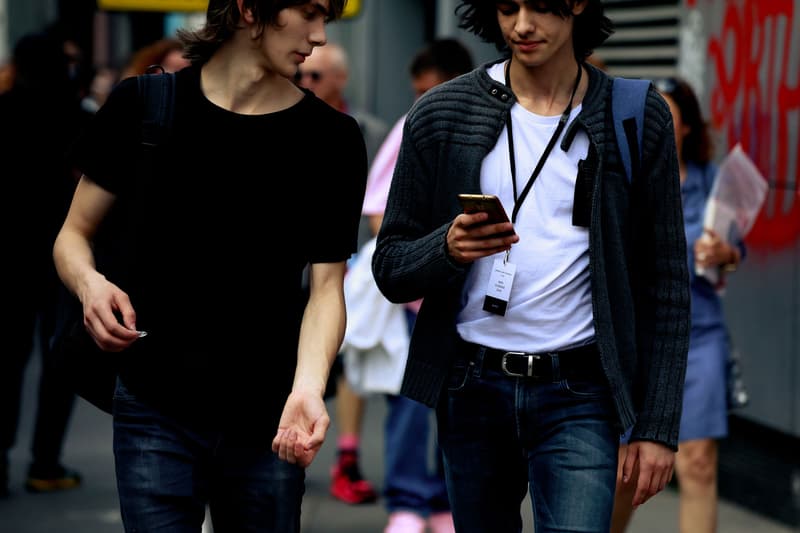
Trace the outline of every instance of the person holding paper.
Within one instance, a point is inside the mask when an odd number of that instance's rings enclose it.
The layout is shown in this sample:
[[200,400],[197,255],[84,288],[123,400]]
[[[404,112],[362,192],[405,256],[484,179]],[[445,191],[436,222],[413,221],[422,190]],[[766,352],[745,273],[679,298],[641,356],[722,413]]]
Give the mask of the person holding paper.
[[[708,127],[702,116],[697,98],[691,87],[683,79],[656,80],[655,85],[668,104],[672,113],[679,164],[684,220],[691,285],[691,333],[679,436],[679,450],[676,456],[676,472],[680,488],[679,521],[681,533],[709,533],[717,530],[717,483],[718,439],[727,436],[726,368],[730,347],[721,301],[716,287],[705,277],[697,275],[696,266],[718,269],[722,272],[735,270],[742,258],[744,250],[742,242],[729,243],[703,225],[705,208],[718,169],[712,162],[712,145]],[[623,532],[633,511],[630,505],[633,485],[618,481],[612,533]],[[623,456],[627,444],[623,444],[620,451]]]

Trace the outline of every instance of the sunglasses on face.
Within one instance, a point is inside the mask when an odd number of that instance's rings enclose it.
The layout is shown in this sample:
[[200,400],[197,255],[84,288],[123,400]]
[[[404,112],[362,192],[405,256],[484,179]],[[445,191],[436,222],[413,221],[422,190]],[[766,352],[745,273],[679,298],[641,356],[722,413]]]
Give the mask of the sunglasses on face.
[[312,82],[317,82],[321,80],[322,76],[321,72],[316,70],[304,71],[298,70],[295,74],[295,81],[299,83],[305,78],[310,78]]

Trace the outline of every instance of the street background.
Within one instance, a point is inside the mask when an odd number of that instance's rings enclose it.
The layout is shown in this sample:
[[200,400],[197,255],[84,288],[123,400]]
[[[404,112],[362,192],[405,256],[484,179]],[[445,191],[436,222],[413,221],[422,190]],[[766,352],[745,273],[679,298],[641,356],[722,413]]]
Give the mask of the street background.
[[[732,416],[729,436],[720,449],[719,476],[723,499],[800,529],[800,317],[800,89],[800,0],[602,0],[617,30],[597,51],[611,75],[650,79],[680,76],[690,83],[700,98],[703,112],[713,128],[716,161],[739,143],[768,181],[769,189],[762,212],[746,239],[747,258],[726,286],[723,301],[726,319],[750,394],[750,404]],[[350,108],[373,113],[391,125],[414,101],[406,67],[416,51],[436,37],[457,37],[473,52],[476,64],[496,58],[496,49],[460,28],[455,12],[461,0],[348,0],[354,15],[328,26],[328,38],[348,50],[350,74],[346,95]],[[206,0],[0,0],[0,70],[8,60],[15,41],[25,34],[57,22],[94,68],[121,69],[135,51],[162,37],[174,35],[176,28],[191,28],[203,23]],[[66,462],[75,464],[90,476],[79,506],[71,510],[66,500],[75,496],[53,497],[51,505],[79,517],[96,510],[110,486],[107,421],[92,419],[80,405],[67,446]],[[328,462],[323,455],[309,472],[309,524],[317,501],[324,502]],[[375,508],[344,509],[320,507],[327,523],[376,512]],[[379,451],[381,405],[372,409],[366,428],[375,438],[367,444]],[[29,499],[27,494],[0,505],[0,521]],[[24,460],[30,432],[23,426],[14,458]],[[729,526],[727,510],[723,515],[722,532],[749,524],[743,517],[734,516]],[[641,509],[643,517],[669,502],[669,494]],[[375,480],[380,476],[379,462],[364,466]],[[14,464],[18,485],[26,466]],[[43,498],[36,497],[31,512],[37,512]],[[663,516],[673,518],[675,513],[668,509]]]
[[[598,52],[612,75],[646,78],[680,76],[688,80],[700,96],[703,110],[715,130],[716,159],[740,142],[769,182],[769,192],[763,209],[747,239],[747,259],[725,289],[724,304],[727,321],[750,394],[750,404],[731,417],[731,432],[720,448],[721,532],[800,531],[800,315],[800,98],[800,0],[603,0],[618,30]],[[350,0],[359,13],[329,26],[329,40],[344,45],[350,57],[349,104],[392,123],[409,108],[414,96],[408,81],[407,64],[415,51],[435,37],[458,37],[472,50],[476,64],[496,57],[496,49],[459,29],[454,12],[460,0]],[[0,502],[0,533],[43,531],[103,532],[120,530],[112,467],[110,418],[84,403],[78,403],[65,447],[64,462],[84,473],[85,486],[71,493],[32,496],[21,490],[27,465],[38,365],[36,356],[28,372],[19,441],[12,454],[12,498]],[[193,27],[202,22],[203,12],[174,11],[176,5],[205,4],[197,0],[0,0],[0,69],[7,62],[16,39],[56,21],[66,29],[93,67],[121,68],[135,50],[182,27]],[[334,457],[335,425],[324,450],[309,472],[305,511],[306,531],[381,531],[386,516],[380,504],[355,508],[340,505],[327,495],[328,469]],[[383,399],[370,400],[365,429],[363,467],[368,477],[379,484],[382,479],[381,463]],[[635,518],[632,531],[677,531],[677,503],[674,492],[667,492],[641,508]],[[97,6],[131,4],[152,9],[101,9]]]

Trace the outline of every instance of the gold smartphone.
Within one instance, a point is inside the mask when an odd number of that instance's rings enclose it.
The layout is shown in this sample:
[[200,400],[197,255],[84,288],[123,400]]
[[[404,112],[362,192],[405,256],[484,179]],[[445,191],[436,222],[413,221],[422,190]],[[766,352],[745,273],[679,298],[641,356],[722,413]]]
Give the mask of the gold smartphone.
[[[476,194],[459,194],[458,199],[463,209],[464,213],[470,214],[478,212],[486,212],[489,216],[488,220],[482,224],[495,224],[505,222],[509,222],[510,220],[500,200],[496,195]],[[513,235],[515,231],[513,231],[492,236],[492,237]]]

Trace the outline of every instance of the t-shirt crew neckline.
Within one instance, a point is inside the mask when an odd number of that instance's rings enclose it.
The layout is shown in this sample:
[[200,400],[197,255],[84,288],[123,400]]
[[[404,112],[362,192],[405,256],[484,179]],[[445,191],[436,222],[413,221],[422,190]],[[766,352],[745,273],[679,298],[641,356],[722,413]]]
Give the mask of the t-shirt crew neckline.
[[294,104],[284,109],[262,114],[248,114],[231,111],[220,106],[211,101],[205,94],[202,87],[201,78],[201,66],[190,66],[185,69],[190,79],[191,91],[193,97],[199,102],[201,106],[207,109],[211,112],[222,116],[231,117],[237,120],[260,120],[271,117],[275,118],[279,118],[285,114],[290,114],[305,105],[311,95],[310,91],[301,88],[304,94],[302,98]]

